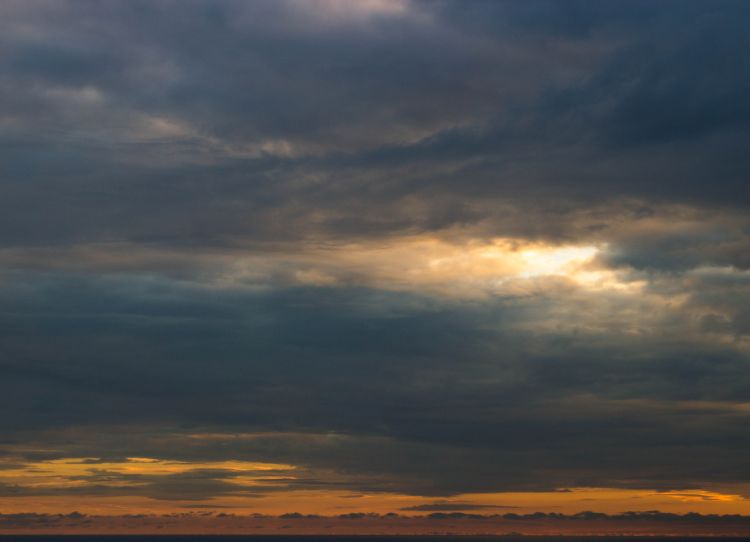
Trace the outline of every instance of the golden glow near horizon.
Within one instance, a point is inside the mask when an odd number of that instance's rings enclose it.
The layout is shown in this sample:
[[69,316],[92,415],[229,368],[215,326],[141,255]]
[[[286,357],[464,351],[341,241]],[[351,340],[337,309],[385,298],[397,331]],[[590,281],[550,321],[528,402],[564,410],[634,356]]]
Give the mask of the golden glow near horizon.
[[[256,485],[270,478],[269,473],[291,471],[295,469],[293,465],[269,463],[237,461],[197,462],[174,461],[149,458],[132,457],[119,462],[103,461],[98,458],[65,458],[31,463],[20,466],[0,469],[0,483],[27,489],[87,487],[100,482],[99,477],[104,477],[104,484],[110,487],[137,487],[146,485],[151,478],[209,470],[229,472],[233,476],[226,481],[242,486]],[[132,479],[126,478],[135,475]]]
[[[486,493],[463,494],[444,497],[432,497],[383,492],[363,493],[350,490],[301,490],[288,487],[284,481],[292,479],[295,465],[238,461],[192,462],[147,458],[128,458],[123,461],[102,461],[97,458],[65,458],[13,466],[0,470],[0,483],[18,488],[18,495],[0,497],[0,508],[6,513],[32,512],[47,513],[68,513],[74,511],[91,514],[110,515],[141,513],[167,514],[191,509],[199,505],[201,509],[230,510],[236,514],[258,513],[273,515],[295,512],[306,514],[335,515],[356,512],[385,514],[391,512],[413,516],[429,514],[430,508],[420,510],[419,506],[439,504],[446,507],[452,503],[477,507],[471,512],[480,514],[529,513],[539,511],[551,511],[570,514],[588,510],[613,514],[628,511],[646,511],[656,509],[666,512],[735,513],[750,514],[750,501],[740,494],[750,488],[744,487],[721,491],[701,489],[660,491],[644,489],[566,488],[562,491]],[[197,473],[204,471],[229,471],[233,476],[223,479],[236,486],[237,491],[198,499],[178,496],[153,498],[138,492],[147,482],[181,474]],[[251,496],[243,494],[244,490],[270,481],[279,481],[274,490]],[[109,494],[86,494],[86,489],[107,486]],[[132,480],[118,478],[119,474],[135,476]],[[22,492],[30,490],[39,494],[26,497]],[[45,495],[45,491],[63,493]],[[79,491],[65,495],[70,489]]]

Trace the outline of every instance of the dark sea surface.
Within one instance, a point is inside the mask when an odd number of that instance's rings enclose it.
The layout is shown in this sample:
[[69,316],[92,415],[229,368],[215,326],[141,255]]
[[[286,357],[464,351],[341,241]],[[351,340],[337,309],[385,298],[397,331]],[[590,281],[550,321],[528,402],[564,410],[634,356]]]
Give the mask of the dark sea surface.
[[662,536],[517,536],[500,535],[496,536],[476,535],[395,535],[391,536],[317,535],[299,535],[295,536],[283,535],[0,535],[0,542],[16,540],[47,542],[72,542],[80,540],[91,542],[180,542],[184,541],[199,542],[321,542],[443,542],[454,539],[467,540],[473,542],[552,542],[557,541],[574,542],[578,541],[589,542],[607,542],[616,541],[639,542],[674,542],[682,540],[694,542],[739,541],[750,541],[750,537]]

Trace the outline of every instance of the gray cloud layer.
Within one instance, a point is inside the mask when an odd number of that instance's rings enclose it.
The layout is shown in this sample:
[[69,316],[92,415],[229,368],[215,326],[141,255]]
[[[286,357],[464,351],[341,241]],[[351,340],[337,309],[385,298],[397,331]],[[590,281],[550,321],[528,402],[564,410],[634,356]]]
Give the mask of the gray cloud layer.
[[[34,459],[33,444],[54,443],[62,456],[287,461],[305,470],[297,485],[446,495],[470,491],[539,490],[578,486],[688,488],[750,483],[748,461],[750,234],[747,181],[750,114],[750,68],[746,2],[394,2],[5,2],[0,8],[0,403],[0,424],[9,461]],[[397,242],[407,236],[430,236],[453,241],[496,238],[599,247],[596,268],[618,273],[623,285],[644,284],[639,294],[587,290],[561,278],[542,278],[526,292],[465,299],[382,286],[339,262],[336,282],[299,281],[293,257],[319,247]],[[220,471],[156,481],[145,491],[153,497],[203,497],[233,490]],[[186,438],[187,433],[255,434],[210,447]],[[250,260],[243,280],[225,280],[237,260]],[[137,427],[129,436],[118,435],[119,427]],[[73,430],[80,445],[64,445]]]

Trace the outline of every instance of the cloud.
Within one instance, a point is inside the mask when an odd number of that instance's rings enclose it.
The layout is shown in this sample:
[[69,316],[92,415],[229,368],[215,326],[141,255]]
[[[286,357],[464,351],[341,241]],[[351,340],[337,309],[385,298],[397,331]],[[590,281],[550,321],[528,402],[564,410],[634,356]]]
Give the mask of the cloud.
[[[67,2],[44,10],[7,6],[3,36],[8,58],[2,77],[4,137],[3,230],[5,244],[63,244],[87,240],[153,242],[163,245],[204,245],[335,236],[385,235],[488,222],[496,235],[555,236],[571,216],[595,203],[634,197],[652,205],[674,202],[735,206],[747,204],[742,182],[745,115],[740,49],[745,38],[737,23],[745,6],[729,2],[711,8],[694,3],[676,10],[669,5],[635,9],[579,7],[564,10],[541,2],[530,8],[484,5],[469,9],[419,3],[377,2],[355,9],[324,1],[311,10],[298,3],[254,4],[184,2],[175,18],[170,5],[83,7]],[[688,37],[678,31],[683,17],[696,28]],[[45,221],[30,221],[25,208],[44,213]],[[693,84],[692,70],[708,73],[699,87]],[[108,34],[92,29],[99,20],[108,20]],[[366,11],[366,18],[333,17]],[[644,139],[643,134],[660,134],[656,140]]]
[[749,132],[746,3],[728,1],[615,4],[527,2],[321,2],[178,2],[86,5],[77,2],[3,3],[0,11],[0,397],[3,458],[0,475],[34,462],[90,457],[103,462],[135,457],[199,463],[241,460],[292,464],[296,474],[238,488],[236,471],[217,467],[155,475],[90,470],[76,480],[44,488],[14,482],[2,486],[5,495],[137,494],[163,500],[328,489],[444,497],[482,491],[541,491],[588,486],[693,491],[750,482],[746,468],[749,330],[747,145]]
[[192,511],[159,515],[155,514],[102,515],[21,513],[0,515],[0,529],[7,533],[17,533],[21,530],[31,530],[40,533],[51,531],[84,534],[121,532],[138,533],[182,533],[184,528],[195,529],[210,533],[225,534],[247,533],[248,528],[259,534],[278,533],[278,529],[291,529],[297,534],[334,534],[351,533],[350,529],[359,529],[365,533],[420,534],[434,532],[433,520],[440,520],[444,526],[466,534],[485,534],[489,532],[506,535],[563,533],[569,535],[584,533],[617,534],[647,532],[672,535],[701,534],[716,536],[717,532],[736,536],[747,532],[748,515],[706,515],[691,513],[682,515],[656,512],[627,512],[620,514],[607,514],[588,512],[567,515],[558,513],[509,514],[491,516],[461,513],[433,513],[426,518],[374,513],[343,514],[336,517],[291,512],[275,516],[255,514],[247,515]]
[[[566,285],[528,294],[464,300],[368,289],[320,287],[255,289],[216,287],[193,282],[131,274],[94,279],[84,274],[6,274],[2,291],[4,312],[3,405],[20,414],[3,420],[4,434],[22,449],[30,430],[61,445],[71,438],[55,429],[85,424],[150,426],[166,435],[119,438],[77,434],[78,448],[63,447],[56,457],[110,457],[114,453],[191,461],[243,458],[302,466],[298,479],[266,484],[256,490],[337,487],[360,491],[400,491],[414,494],[445,495],[475,491],[547,490],[584,485],[686,489],[711,481],[716,484],[741,482],[747,416],[746,353],[685,308],[660,294],[591,293]],[[210,469],[204,473],[168,477],[149,483],[148,494],[172,497],[182,494],[209,495],[234,490],[224,473]],[[184,424],[225,435],[215,440],[186,440]],[[232,431],[262,434],[244,439],[231,438]]]
[[518,508],[514,506],[486,505],[468,503],[454,502],[440,501],[438,502],[412,506],[401,508],[404,511],[427,511],[431,512],[454,511],[481,510],[511,508]]

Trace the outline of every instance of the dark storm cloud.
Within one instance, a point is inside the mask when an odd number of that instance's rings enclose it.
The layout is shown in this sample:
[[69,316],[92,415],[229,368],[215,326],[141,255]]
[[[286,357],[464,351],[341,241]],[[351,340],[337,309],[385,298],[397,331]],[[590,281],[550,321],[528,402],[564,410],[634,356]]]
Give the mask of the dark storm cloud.
[[[678,314],[667,314],[635,345],[616,323],[604,333],[581,326],[576,333],[523,331],[523,324],[536,322],[541,314],[574,304],[576,299],[538,296],[464,303],[369,290],[299,288],[261,292],[225,291],[160,279],[126,277],[101,279],[53,276],[4,277],[3,306],[2,407],[18,415],[2,419],[6,440],[16,448],[41,437],[57,453],[25,455],[29,459],[64,457],[159,457],[193,461],[239,459],[286,462],[306,468],[310,473],[256,490],[265,492],[287,488],[347,488],[363,491],[405,491],[428,495],[444,495],[468,491],[537,490],[584,485],[673,488],[693,488],[698,482],[733,483],[748,480],[746,465],[748,380],[744,355],[705,338],[679,345],[671,335]],[[142,492],[160,498],[234,491],[219,472],[209,472],[159,479]],[[55,427],[83,424],[141,424],[174,427],[172,437],[145,434],[134,440],[132,429],[119,437],[102,437],[102,430],[76,436],[79,446],[70,448],[68,435],[55,436]],[[181,433],[204,432],[280,432],[278,437],[208,440],[182,440]],[[92,491],[126,492],[116,487],[108,489],[91,478]]]
[[[581,486],[673,488],[750,481],[746,457],[750,378],[747,371],[749,238],[747,177],[750,112],[746,2],[370,2],[135,2],[5,2],[0,9],[0,204],[0,407],[14,415],[0,417],[8,461],[80,457],[283,460],[303,469],[290,487],[412,492],[426,495]],[[639,294],[582,290],[555,278],[520,293],[463,299],[386,287],[341,260],[336,281],[300,285],[296,272],[310,270],[289,259],[307,249],[351,243],[394,241],[405,235],[500,237],[602,247],[596,269],[617,269],[624,288],[643,281]],[[143,493],[159,499],[235,492],[228,473],[203,471],[148,481]],[[185,436],[192,432],[255,432],[266,436],[223,440],[219,448]],[[84,425],[139,427],[140,439]],[[244,279],[230,280],[233,260],[250,257]],[[90,476],[90,492],[124,492]],[[35,452],[23,443],[57,443],[58,452]],[[66,431],[77,431],[78,445],[64,444]],[[287,488],[270,482],[262,492]]]
[[[551,212],[539,198],[556,198],[567,212],[536,235],[554,236],[572,209],[621,196],[702,204],[744,206],[748,112],[747,36],[741,25],[746,8],[742,2],[637,4],[629,7],[535,2],[522,6],[512,3],[383,3],[382,9],[359,7],[337,10],[325,3],[212,2],[97,4],[67,3],[7,4],[0,90],[4,98],[3,214],[6,245],[84,242],[95,240],[130,240],[202,245],[301,237],[316,232],[346,236],[441,228],[489,220],[497,234],[533,232],[523,219],[506,223],[491,204],[511,204],[543,217]],[[31,219],[31,209],[46,216],[44,222]]]

